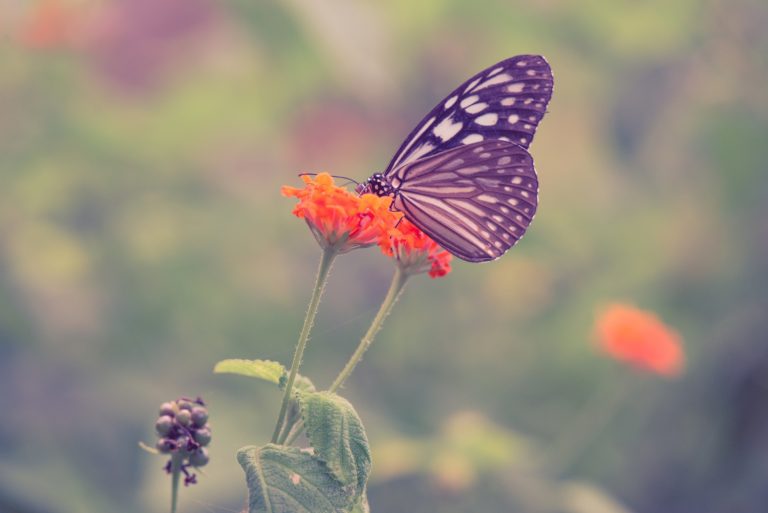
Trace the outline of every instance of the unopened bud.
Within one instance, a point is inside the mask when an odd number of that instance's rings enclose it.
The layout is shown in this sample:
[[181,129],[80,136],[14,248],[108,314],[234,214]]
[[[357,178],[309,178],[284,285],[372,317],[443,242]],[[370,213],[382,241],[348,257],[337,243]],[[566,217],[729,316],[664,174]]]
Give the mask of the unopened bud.
[[170,431],[173,425],[173,418],[167,415],[163,415],[157,419],[155,426],[156,430],[159,435],[163,436],[167,435]]
[[173,417],[177,410],[175,403],[171,402],[166,402],[161,405],[159,412],[159,415],[164,416],[169,416]]
[[188,427],[191,422],[191,413],[187,410],[181,410],[176,416],[176,420],[181,426]]
[[211,439],[211,432],[209,428],[203,428],[194,432],[194,440],[202,446],[206,446],[210,443]]
[[166,454],[170,452],[176,448],[176,443],[172,440],[166,438],[162,438],[157,441],[156,446],[157,450],[162,454]]
[[191,417],[194,424],[198,427],[203,427],[207,421],[208,417],[208,413],[206,409],[202,407],[196,406],[191,411]]
[[209,457],[206,449],[202,448],[196,451],[190,455],[189,460],[190,464],[196,467],[200,467],[204,466],[208,463]]

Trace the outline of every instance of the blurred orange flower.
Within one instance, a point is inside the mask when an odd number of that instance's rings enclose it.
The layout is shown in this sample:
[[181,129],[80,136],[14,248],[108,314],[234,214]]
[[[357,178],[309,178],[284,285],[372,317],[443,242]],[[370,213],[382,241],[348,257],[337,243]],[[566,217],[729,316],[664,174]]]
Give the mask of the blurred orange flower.
[[396,259],[398,265],[406,274],[416,274],[428,272],[431,278],[443,277],[451,271],[450,263],[452,256],[429,237],[406,219],[402,219],[400,223],[390,229],[381,237],[380,246],[385,254]]
[[21,44],[32,49],[52,49],[67,46],[72,40],[75,21],[74,14],[69,10],[58,0],[40,0],[32,4],[26,16],[22,21],[18,31],[18,38]]
[[641,310],[633,306],[622,304],[611,304],[597,316],[595,330],[599,345],[606,353],[615,358],[629,363],[642,369],[664,375],[673,376],[680,374],[684,366],[684,356],[679,335],[672,329],[663,323],[654,313]]
[[299,201],[293,211],[294,216],[305,219],[311,231],[322,248],[344,253],[352,250],[377,244],[381,238],[399,219],[400,215],[389,210],[392,198],[366,194],[359,196],[350,192],[346,189],[335,185],[332,177],[326,173],[320,173],[315,177],[301,176],[306,186],[302,189],[286,186],[281,187],[281,193],[287,197],[296,197]]

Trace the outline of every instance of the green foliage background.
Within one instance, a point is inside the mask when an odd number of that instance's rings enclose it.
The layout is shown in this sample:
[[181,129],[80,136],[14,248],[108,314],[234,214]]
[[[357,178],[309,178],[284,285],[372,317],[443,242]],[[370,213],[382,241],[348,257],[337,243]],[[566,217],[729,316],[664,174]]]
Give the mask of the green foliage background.
[[[197,486],[182,491],[182,512],[238,512],[245,502],[244,478],[234,452],[268,440],[280,400],[273,386],[211,372],[214,362],[227,358],[290,360],[320,253],[303,223],[291,216],[292,201],[279,197],[280,184],[296,184],[298,171],[326,171],[361,179],[383,168],[405,134],[441,98],[468,75],[511,54],[542,53],[555,72],[555,95],[532,148],[541,179],[540,212],[524,241],[502,260],[488,265],[457,264],[447,279],[414,279],[343,394],[357,407],[374,451],[369,498],[373,512],[531,511],[756,512],[764,509],[768,438],[768,296],[768,95],[768,5],[759,0],[461,2],[430,0],[419,2],[138,0],[130,2],[61,0],[42,17],[35,1],[0,5],[0,435],[0,512],[165,512],[169,487],[158,460],[136,449],[138,440],[150,441],[157,405],[180,395],[201,395],[209,402],[214,436],[211,463]],[[337,262],[302,369],[321,388],[331,382],[375,312],[393,270],[390,262],[373,250],[346,255]],[[684,335],[689,367],[678,381],[638,375],[598,355],[590,338],[595,311],[603,304],[617,299],[654,310]],[[586,406],[627,381],[634,381],[614,418],[568,468],[549,473],[537,465],[571,437]]]

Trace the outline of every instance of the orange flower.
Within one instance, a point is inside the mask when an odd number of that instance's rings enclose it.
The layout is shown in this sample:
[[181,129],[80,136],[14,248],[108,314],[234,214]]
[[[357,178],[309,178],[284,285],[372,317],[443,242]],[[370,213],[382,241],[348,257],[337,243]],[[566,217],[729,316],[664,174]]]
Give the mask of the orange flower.
[[315,177],[301,176],[306,186],[302,189],[286,186],[281,187],[281,193],[287,197],[296,197],[299,201],[293,211],[294,216],[305,219],[310,229],[321,247],[343,253],[359,248],[371,246],[378,243],[383,234],[397,222],[399,215],[389,210],[391,198],[377,196],[372,194],[356,195],[341,187],[334,185],[333,179],[328,173],[320,173]]
[[429,273],[430,277],[435,278],[444,276],[450,272],[451,255],[405,218],[400,223],[383,234],[380,241],[380,247],[385,254],[396,259],[398,266],[408,274]]
[[600,347],[611,356],[619,360],[625,361],[642,369],[664,375],[672,376],[680,374],[684,365],[684,356],[679,335],[659,319],[655,314],[625,304],[612,304],[600,313],[596,321],[596,333]]
[[71,42],[74,26],[74,18],[72,12],[64,7],[59,0],[40,0],[33,5],[19,28],[18,38],[23,45],[33,49],[52,49],[65,46]]

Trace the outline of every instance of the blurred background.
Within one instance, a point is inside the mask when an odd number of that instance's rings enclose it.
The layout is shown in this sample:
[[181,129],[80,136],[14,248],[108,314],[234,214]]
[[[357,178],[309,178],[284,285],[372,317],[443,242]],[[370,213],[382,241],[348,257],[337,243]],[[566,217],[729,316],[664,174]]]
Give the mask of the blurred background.
[[[296,0],[4,0],[0,5],[0,411],[0,511],[17,513],[166,512],[170,487],[160,459],[138,450],[137,441],[154,442],[153,424],[161,401],[200,394],[209,404],[214,436],[211,461],[197,485],[181,491],[182,512],[240,512],[247,492],[234,450],[269,439],[280,398],[271,386],[241,377],[211,374],[215,361],[233,357],[290,360],[320,253],[304,223],[291,216],[293,201],[279,197],[280,184],[298,185],[297,172],[325,171],[362,179],[383,168],[408,131],[446,94],[470,75],[512,54],[541,53],[555,72],[555,94],[532,147],[541,183],[539,214],[524,241],[492,265],[456,264],[446,279],[415,278],[344,392],[365,421],[375,456],[369,491],[372,512],[626,512],[679,513],[763,512],[768,499],[768,93],[768,5],[762,0],[538,0],[527,2]],[[302,369],[320,386],[328,386],[374,315],[392,274],[392,264],[375,250],[346,254],[336,265]],[[626,301],[656,312],[685,338],[686,370],[675,380],[634,371],[600,354],[592,338],[595,311],[612,301]]]

